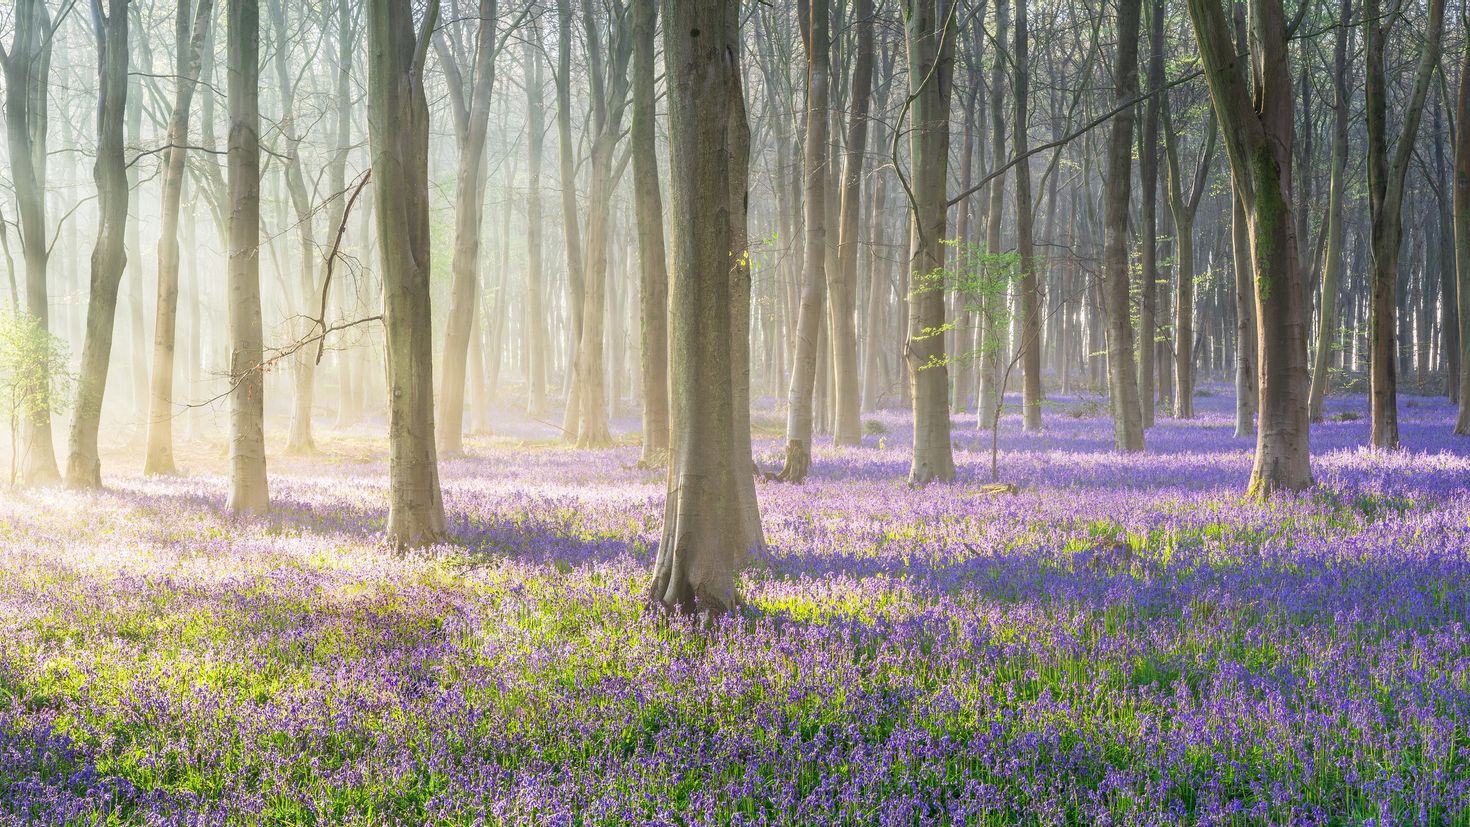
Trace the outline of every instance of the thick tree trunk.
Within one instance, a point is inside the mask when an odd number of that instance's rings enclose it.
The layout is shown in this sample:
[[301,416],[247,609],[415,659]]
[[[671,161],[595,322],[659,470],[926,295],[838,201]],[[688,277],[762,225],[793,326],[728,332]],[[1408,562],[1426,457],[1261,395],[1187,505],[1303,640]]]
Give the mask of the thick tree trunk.
[[[1041,310],[1033,238],[1034,212],[1029,161],[1023,161],[1015,166],[1015,188],[1017,251],[1020,260],[1019,295],[1021,332],[1020,345],[1023,380],[1023,409],[1025,430],[1033,431],[1041,429],[1042,372],[1041,349]],[[1016,0],[1014,64],[1015,110],[1013,121],[1013,148],[1018,157],[1027,152],[1029,123],[1029,87],[1028,0]]]
[[1232,210],[1231,231],[1236,331],[1235,366],[1235,414],[1234,437],[1246,438],[1255,430],[1255,416],[1259,402],[1258,379],[1258,334],[1255,293],[1252,283],[1253,271],[1249,221],[1243,198],[1236,190],[1232,195]]
[[[1107,341],[1109,387],[1114,424],[1115,447],[1122,451],[1141,451],[1145,447],[1129,300],[1130,273],[1128,219],[1133,148],[1134,108],[1128,105],[1113,118],[1109,139],[1105,201],[1105,246],[1103,258],[1106,310],[1108,314]],[[1141,0],[1120,0],[1117,11],[1119,36],[1115,72],[1115,98],[1121,104],[1133,100],[1138,94],[1137,42]]]
[[669,447],[668,279],[655,132],[655,36],[658,0],[633,0],[634,32],[632,81],[633,105],[630,140],[633,156],[633,185],[637,223],[640,274],[639,315],[643,437],[642,462],[648,466],[664,462]]
[[438,1],[431,0],[422,20],[422,32],[416,34],[410,7],[395,0],[368,0],[369,79],[369,131],[376,206],[376,224],[383,289],[386,334],[390,463],[390,508],[386,535],[398,547],[414,547],[443,541],[446,530],[434,436],[428,187],[428,109],[423,86],[424,57],[438,16]]
[[806,131],[803,167],[805,225],[802,286],[796,331],[795,353],[788,396],[785,461],[778,479],[798,483],[804,480],[810,465],[819,360],[823,359],[822,330],[826,299],[826,215],[830,114],[830,56],[829,25],[830,5],[828,0],[812,0],[809,4],[810,17],[803,31],[806,43],[807,69]]
[[838,267],[826,273],[830,310],[829,332],[834,354],[833,372],[834,378],[835,414],[833,426],[834,442],[839,445],[861,445],[862,435],[857,336],[855,314],[861,207],[861,180],[866,157],[874,66],[874,0],[857,0],[853,13],[856,36],[854,63],[850,93],[846,155],[842,172],[838,246]]
[[263,343],[259,273],[260,221],[259,74],[259,0],[228,0],[228,89],[230,128],[228,147],[229,229],[229,259],[228,263],[231,403],[230,410],[231,510],[238,515],[263,515],[269,508],[265,453]]
[[1341,22],[1335,36],[1334,61],[1334,124],[1332,158],[1325,218],[1326,232],[1316,349],[1309,396],[1309,417],[1313,422],[1322,421],[1324,401],[1329,382],[1329,363],[1339,332],[1339,316],[1338,297],[1343,269],[1343,231],[1350,107],[1348,79],[1349,21],[1353,0],[1341,0],[1339,12]]
[[126,228],[129,197],[124,152],[124,127],[128,81],[129,51],[128,0],[108,0],[105,18],[98,3],[94,8],[94,26],[98,44],[98,142],[94,176],[98,193],[99,229],[91,260],[91,280],[76,405],[71,428],[67,480],[70,486],[92,488],[101,487],[101,466],[98,451],[98,434],[112,346],[118,292],[126,261]]
[[[678,612],[720,614],[737,606],[736,575],[750,551],[761,546],[744,393],[748,391],[748,342],[749,270],[744,248],[748,136],[739,69],[739,3],[732,0],[664,0],[666,76],[669,80],[672,280],[670,310],[673,441],[663,533],[648,596],[654,605]],[[732,378],[728,383],[709,380],[718,375]],[[709,197],[724,191],[728,198]]]
[[911,105],[910,156],[912,198],[909,317],[904,354],[909,373],[914,427],[909,484],[954,480],[955,473],[950,434],[948,369],[943,336],[930,333],[945,324],[944,291],[931,282],[944,265],[948,207],[947,192],[950,108],[955,37],[958,24],[955,5],[949,0],[904,0],[902,5],[905,23]]
[[1287,30],[1281,0],[1253,0],[1250,11],[1250,55],[1257,79],[1255,96],[1248,81],[1231,28],[1217,0],[1187,0],[1214,108],[1230,160],[1234,184],[1249,218],[1260,361],[1259,410],[1256,451],[1247,493],[1260,498],[1278,491],[1299,491],[1313,484],[1310,467],[1306,338],[1295,233],[1290,206],[1294,114],[1287,49]]

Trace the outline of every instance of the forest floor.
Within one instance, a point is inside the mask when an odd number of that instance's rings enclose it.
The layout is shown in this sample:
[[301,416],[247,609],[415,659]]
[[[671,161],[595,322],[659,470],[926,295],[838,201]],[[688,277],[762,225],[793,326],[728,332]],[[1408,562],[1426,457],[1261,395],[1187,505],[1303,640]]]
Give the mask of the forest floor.
[[[1265,505],[1242,500],[1253,441],[1231,438],[1229,393],[1215,387],[1191,424],[1160,418],[1144,455],[1113,454],[1105,405],[1071,398],[1048,405],[1042,433],[1022,436],[1014,415],[1003,423],[999,474],[1019,492],[989,495],[988,437],[956,418],[961,481],[914,491],[906,486],[908,431],[902,410],[869,416],[863,448],[819,447],[806,485],[758,484],[769,551],[742,578],[746,613],[704,630],[646,613],[643,602],[662,516],[662,473],[636,469],[636,445],[591,454],[539,441],[533,428],[469,442],[474,456],[441,464],[453,545],[403,557],[380,545],[387,479],[380,440],[324,434],[320,458],[271,458],[273,517],[239,522],[224,514],[226,483],[219,457],[186,457],[195,477],[113,477],[102,495],[56,490],[0,492],[0,824],[1373,824],[1470,824],[1470,439],[1452,437],[1453,410],[1441,400],[1402,398],[1404,451],[1370,455],[1363,397],[1330,399],[1330,421],[1313,430],[1315,490]],[[757,449],[766,468],[776,467],[778,438],[762,436]]]

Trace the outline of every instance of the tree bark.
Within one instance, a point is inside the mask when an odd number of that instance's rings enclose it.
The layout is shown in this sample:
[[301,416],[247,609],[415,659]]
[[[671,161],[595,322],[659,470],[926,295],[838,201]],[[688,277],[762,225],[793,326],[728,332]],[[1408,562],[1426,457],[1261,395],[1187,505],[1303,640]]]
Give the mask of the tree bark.
[[1348,79],[1349,36],[1352,30],[1349,21],[1352,10],[1352,0],[1341,0],[1334,49],[1334,124],[1332,158],[1325,218],[1326,232],[1316,350],[1309,396],[1309,415],[1312,422],[1322,421],[1324,401],[1329,382],[1329,363],[1339,331],[1338,295],[1343,271],[1343,232],[1350,107]]
[[568,392],[562,429],[564,437],[573,441],[577,440],[581,408],[579,396],[579,371],[577,367],[577,352],[582,336],[584,284],[583,258],[576,190],[576,172],[571,129],[571,41],[572,15],[571,0],[557,0],[558,18],[558,67],[555,79],[557,102],[557,123],[559,139],[559,165],[569,320],[569,345],[567,355]]
[[1194,171],[1192,187],[1186,195],[1183,188],[1178,138],[1172,125],[1168,99],[1166,91],[1160,96],[1167,168],[1167,189],[1169,205],[1174,222],[1176,271],[1174,366],[1175,382],[1175,417],[1190,420],[1194,415],[1193,404],[1195,367],[1194,336],[1195,272],[1194,249],[1194,228],[1198,207],[1206,187],[1218,132],[1217,121],[1210,115],[1206,139]]
[[455,50],[451,49],[443,29],[436,31],[433,42],[446,78],[458,152],[456,184],[455,235],[449,307],[445,327],[440,390],[439,452],[447,456],[462,456],[467,353],[478,303],[483,206],[486,181],[485,160],[489,113],[495,75],[496,31],[496,0],[479,0],[475,27],[477,33],[468,77]]
[[1300,491],[1312,485],[1309,446],[1306,339],[1295,233],[1290,207],[1294,114],[1287,47],[1287,30],[1281,0],[1252,0],[1250,11],[1250,56],[1257,81],[1254,98],[1239,57],[1240,52],[1218,0],[1187,0],[1205,75],[1230,161],[1235,189],[1249,218],[1260,361],[1258,393],[1260,421],[1248,495],[1263,498],[1277,491]]
[[809,8],[809,15],[803,28],[807,59],[806,135],[803,166],[804,184],[804,245],[802,287],[796,330],[795,352],[788,395],[785,460],[779,479],[798,483],[804,480],[810,466],[815,401],[826,298],[826,214],[830,113],[830,77],[829,0],[802,0]]
[[910,132],[911,198],[912,217],[911,224],[909,316],[904,355],[909,372],[914,428],[909,484],[922,485],[934,480],[953,481],[955,472],[950,436],[949,387],[944,338],[931,332],[941,330],[945,322],[944,290],[931,283],[944,266],[948,208],[947,187],[950,134],[949,119],[958,6],[952,0],[902,0],[907,49],[912,123]]
[[632,83],[633,103],[630,140],[632,149],[633,177],[640,269],[639,316],[643,435],[642,462],[647,465],[663,463],[669,448],[668,279],[655,131],[656,68],[655,39],[657,24],[657,0],[633,0],[634,30]]
[[1366,57],[1366,77],[1365,88],[1370,215],[1372,227],[1372,311],[1370,323],[1371,353],[1370,377],[1372,418],[1370,444],[1373,449],[1393,449],[1398,447],[1396,361],[1398,357],[1395,329],[1400,249],[1403,235],[1402,218],[1404,184],[1429,86],[1438,63],[1444,0],[1429,0],[1427,29],[1412,93],[1404,112],[1404,122],[1390,158],[1391,137],[1387,130],[1387,80],[1385,74],[1386,27],[1383,22],[1379,0],[1365,0],[1364,14]]
[[1456,105],[1452,219],[1453,218],[1459,323],[1460,363],[1460,394],[1455,434],[1470,435],[1470,49],[1466,49],[1462,58]]
[[430,0],[419,33],[415,33],[410,5],[390,0],[368,0],[369,77],[369,129],[386,331],[390,464],[390,508],[386,535],[398,547],[414,547],[443,541],[446,530],[434,436],[428,187],[428,147],[429,113],[423,85],[424,59],[438,16],[438,0]]
[[1142,228],[1140,258],[1141,282],[1138,337],[1138,379],[1141,422],[1144,429],[1154,426],[1156,406],[1155,352],[1158,339],[1157,318],[1159,272],[1157,262],[1158,235],[1157,216],[1159,122],[1161,102],[1164,93],[1164,0],[1150,0],[1149,9],[1150,52],[1147,67],[1147,88],[1149,96],[1145,104],[1140,132],[1141,148],[1139,162]]
[[[1105,246],[1103,258],[1106,310],[1108,315],[1107,338],[1109,386],[1114,425],[1115,448],[1122,451],[1140,451],[1145,448],[1129,299],[1130,273],[1128,219],[1133,147],[1134,107],[1126,106],[1113,119],[1109,138],[1105,200]],[[1141,0],[1120,0],[1117,14],[1119,37],[1115,70],[1115,98],[1121,104],[1131,101],[1138,95],[1137,45]]]
[[[1019,284],[1021,321],[1021,363],[1023,378],[1023,426],[1028,432],[1041,429],[1041,404],[1043,393],[1041,377],[1041,309],[1033,239],[1034,213],[1029,160],[1015,165],[1015,190],[1017,251],[1020,262]],[[1014,85],[1013,150],[1019,157],[1027,152],[1029,144],[1029,38],[1028,0],[1016,0],[1014,30]]]
[[856,0],[852,22],[856,35],[854,62],[850,91],[850,117],[847,129],[846,153],[841,182],[837,269],[826,273],[830,307],[829,331],[834,357],[833,365],[835,406],[834,441],[837,445],[860,445],[862,437],[860,388],[855,307],[858,287],[857,272],[860,230],[862,174],[866,159],[874,65],[874,0]]
[[126,261],[126,231],[129,196],[124,153],[124,138],[129,59],[128,0],[109,0],[104,14],[101,0],[94,0],[92,8],[94,29],[98,44],[98,144],[93,176],[98,190],[99,216],[98,236],[91,258],[91,280],[76,406],[73,414],[66,482],[73,487],[101,488],[101,466],[98,450],[98,434],[111,354],[118,292]]
[[[684,613],[722,614],[737,606],[736,576],[748,553],[762,546],[755,500],[746,403],[741,378],[748,384],[749,265],[745,250],[746,184],[749,140],[740,79],[739,3],[734,0],[664,0],[666,76],[669,80],[672,280],[670,309],[673,442],[663,532],[648,596],[655,606]],[[720,375],[732,378],[729,383],[709,380]]]
[[527,286],[526,339],[528,374],[528,414],[533,418],[541,419],[548,415],[547,380],[548,345],[545,300],[546,291],[543,264],[544,212],[541,175],[544,153],[545,115],[543,100],[541,55],[537,45],[528,40],[525,46],[527,105],[528,185],[526,206],[527,212]]

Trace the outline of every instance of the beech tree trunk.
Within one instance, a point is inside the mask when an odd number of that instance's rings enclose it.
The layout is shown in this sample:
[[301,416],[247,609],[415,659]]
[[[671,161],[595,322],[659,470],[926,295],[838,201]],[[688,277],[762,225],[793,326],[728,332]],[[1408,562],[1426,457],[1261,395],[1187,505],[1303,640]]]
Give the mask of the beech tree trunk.
[[477,34],[471,55],[462,55],[449,45],[442,29],[435,32],[433,40],[447,83],[458,151],[455,205],[455,235],[449,308],[445,328],[440,395],[439,452],[447,456],[463,455],[463,431],[468,348],[478,305],[483,206],[486,181],[485,160],[489,113],[495,74],[497,6],[495,0],[479,0],[475,28]]
[[[669,88],[672,270],[670,311],[673,444],[663,531],[649,594],[652,604],[675,612],[721,614],[737,606],[736,575],[751,551],[762,546],[751,459],[748,412],[750,275],[745,248],[746,196],[749,137],[740,78],[738,0],[663,0],[665,65]],[[710,380],[721,375],[732,378],[729,383]]]
[[656,145],[655,102],[657,0],[633,0],[633,59],[632,78],[633,108],[630,134],[640,270],[639,315],[643,436],[642,461],[646,466],[663,462],[669,448],[668,278]]
[[[47,277],[50,254],[45,211],[48,111],[51,54],[55,27],[44,0],[17,0],[13,6],[11,50],[0,49],[0,65],[5,77],[7,135],[13,184],[20,221],[20,238],[25,267],[25,309],[42,331],[51,331]],[[26,412],[21,480],[30,485],[52,484],[60,479],[52,434],[50,390],[44,387]]]
[[[1033,239],[1034,213],[1029,160],[1015,166],[1016,242],[1020,261],[1019,296],[1021,332],[1020,344],[1023,381],[1022,398],[1024,430],[1033,431],[1041,429],[1042,371],[1041,348],[1041,309]],[[1028,0],[1016,0],[1014,28],[1014,85],[1013,150],[1018,157],[1027,152],[1029,144],[1029,24]]]
[[1150,49],[1147,67],[1147,89],[1150,95],[1145,104],[1140,133],[1141,148],[1139,158],[1141,199],[1140,260],[1141,282],[1138,336],[1138,378],[1141,424],[1146,429],[1154,425],[1156,406],[1156,374],[1155,365],[1158,307],[1157,287],[1159,276],[1157,261],[1158,235],[1157,214],[1159,121],[1164,82],[1164,0],[1150,0],[1149,30]]
[[[1000,171],[1006,162],[1006,125],[1004,95],[1005,61],[1001,59],[999,44],[1004,43],[1009,25],[1010,9],[1008,0],[995,0],[995,30],[993,38],[998,54],[992,62],[990,86],[990,103],[992,168],[996,171],[989,185],[986,234],[986,252],[993,257],[1001,254],[1006,176]],[[1003,341],[1000,331],[1005,299],[986,289],[980,310],[978,342],[980,351],[977,402],[978,411],[977,424],[987,424],[1005,392],[1001,386],[1001,352]]]
[[203,50],[208,39],[213,10],[211,0],[199,0],[191,19],[188,2],[179,2],[175,23],[175,34],[177,43],[175,99],[168,127],[168,147],[163,154],[163,195],[160,236],[157,251],[157,292],[151,374],[149,385],[149,409],[144,468],[144,474],[171,474],[176,472],[173,451],[174,386],[180,262],[179,219],[185,180],[190,111],[201,68]]
[[581,408],[579,394],[578,348],[582,337],[584,282],[583,260],[576,186],[576,170],[571,129],[571,42],[572,12],[570,0],[557,0],[558,18],[558,67],[556,75],[557,123],[559,138],[559,165],[569,320],[569,342],[566,373],[568,388],[562,431],[565,438],[573,441],[577,439]]
[[[1104,284],[1108,317],[1107,342],[1109,387],[1114,424],[1115,448],[1122,451],[1144,450],[1144,438],[1129,299],[1130,274],[1128,217],[1133,151],[1134,107],[1126,106],[1113,118],[1109,137],[1105,202]],[[1119,36],[1115,70],[1115,98],[1120,105],[1133,100],[1138,94],[1137,45],[1141,0],[1119,0],[1117,16]]]
[[1332,156],[1325,220],[1326,234],[1321,286],[1320,309],[1315,358],[1309,395],[1309,415],[1312,422],[1322,421],[1325,396],[1329,382],[1330,362],[1339,332],[1338,296],[1343,272],[1343,232],[1350,107],[1348,69],[1349,35],[1353,30],[1349,23],[1353,0],[1341,0],[1334,49],[1334,104],[1335,108]]
[[1460,392],[1455,434],[1470,435],[1470,49],[1466,49],[1462,58],[1456,105],[1452,217],[1453,221],[1461,351],[1459,380]]
[[259,0],[228,0],[228,92],[230,127],[228,146],[229,232],[229,259],[228,263],[231,403],[230,410],[231,510],[238,515],[260,515],[269,511],[264,432],[264,398],[263,342],[259,270],[260,234],[259,64]]
[[369,129],[386,331],[390,464],[390,506],[387,529],[388,540],[401,548],[428,545],[445,539],[446,525],[438,474],[434,430],[428,188],[428,148],[429,114],[423,83],[425,54],[438,17],[438,0],[430,0],[416,35],[410,5],[390,0],[368,0],[369,84]]
[[948,369],[943,336],[931,334],[945,325],[944,291],[931,283],[944,266],[948,208],[947,187],[950,134],[949,122],[955,40],[958,23],[954,0],[902,0],[906,40],[911,104],[910,157],[912,197],[909,320],[904,352],[910,380],[914,428],[909,484],[922,485],[934,480],[953,481],[955,473],[950,434]]
[[823,359],[822,328],[826,297],[826,215],[830,114],[830,74],[829,0],[807,0],[809,16],[803,29],[807,60],[806,134],[803,166],[804,186],[804,245],[802,287],[796,330],[795,352],[788,396],[785,461],[779,480],[799,483],[804,480],[810,465],[819,359]]
[[[1404,184],[1429,86],[1438,62],[1444,0],[1429,0],[1427,28],[1410,100],[1406,104],[1402,129],[1395,143],[1387,131],[1387,80],[1385,72],[1386,29],[1379,0],[1365,0],[1364,15],[1367,72],[1365,86],[1370,217],[1372,226],[1372,288],[1370,392],[1372,415],[1370,445],[1376,449],[1397,449],[1399,442],[1396,393],[1396,364],[1398,353],[1395,332],[1400,249],[1403,235],[1402,216]],[[1390,142],[1394,144],[1390,159]]]
[[1187,0],[1214,108],[1231,164],[1234,187],[1249,218],[1260,361],[1258,394],[1260,421],[1248,495],[1262,498],[1278,491],[1300,491],[1312,485],[1309,444],[1306,336],[1295,233],[1290,207],[1294,115],[1287,47],[1287,28],[1280,0],[1252,0],[1250,11],[1250,55],[1260,94],[1253,97],[1229,24],[1217,0]]
[[528,40],[525,46],[524,60],[526,64],[528,169],[527,202],[527,279],[526,340],[528,375],[528,414],[533,418],[545,418],[550,412],[547,395],[547,371],[548,355],[546,293],[543,259],[544,232],[543,225],[544,212],[541,175],[544,153],[545,119],[541,54],[537,45]]
[[1207,186],[1210,167],[1218,134],[1217,122],[1212,114],[1209,118],[1206,140],[1194,171],[1192,187],[1186,195],[1183,189],[1178,137],[1173,127],[1167,93],[1161,96],[1161,114],[1164,130],[1168,201],[1175,226],[1175,245],[1176,275],[1174,356],[1175,400],[1175,417],[1188,420],[1194,417],[1193,404],[1195,368],[1194,337],[1195,271],[1194,250],[1194,226],[1199,204]]
[[101,488],[101,465],[97,447],[103,398],[109,369],[119,287],[126,262],[126,231],[129,197],[124,150],[124,138],[129,59],[128,42],[129,35],[128,0],[108,0],[105,15],[100,0],[93,1],[93,23],[98,45],[98,144],[93,176],[98,190],[99,222],[97,239],[91,258],[91,279],[80,374],[70,436],[67,481],[72,487]]
[[855,307],[858,288],[857,269],[860,238],[862,175],[866,159],[874,65],[874,0],[856,0],[852,23],[856,31],[855,53],[850,92],[846,155],[842,172],[839,215],[838,268],[825,274],[830,305],[829,332],[833,350],[835,413],[833,428],[836,445],[860,445],[862,438],[861,406]]

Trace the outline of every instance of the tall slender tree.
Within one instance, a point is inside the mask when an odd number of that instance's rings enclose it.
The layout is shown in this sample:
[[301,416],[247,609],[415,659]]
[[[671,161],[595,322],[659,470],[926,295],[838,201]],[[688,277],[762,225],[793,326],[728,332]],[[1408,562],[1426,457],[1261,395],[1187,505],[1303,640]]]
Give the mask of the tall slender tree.
[[1339,22],[1334,37],[1334,64],[1333,79],[1334,101],[1333,139],[1328,198],[1325,217],[1326,233],[1321,282],[1320,307],[1315,356],[1309,396],[1309,416],[1312,421],[1321,421],[1328,381],[1330,359],[1339,333],[1339,294],[1344,267],[1343,260],[1344,210],[1349,137],[1350,97],[1348,52],[1353,28],[1349,23],[1352,13],[1352,0],[1341,0],[1339,6]]
[[1130,273],[1128,218],[1132,172],[1134,109],[1130,104],[1138,94],[1138,34],[1141,12],[1141,0],[1120,0],[1117,7],[1118,39],[1114,77],[1115,97],[1122,108],[1112,120],[1108,146],[1105,203],[1104,284],[1107,315],[1107,347],[1109,386],[1114,425],[1114,444],[1119,451],[1140,451],[1144,449],[1144,437],[1129,298]]
[[386,329],[390,467],[390,506],[387,529],[388,539],[402,548],[425,545],[444,540],[446,529],[434,436],[428,187],[428,148],[429,114],[424,89],[425,58],[438,17],[438,0],[429,0],[416,32],[410,5],[394,0],[368,0],[369,80],[369,129],[376,208],[375,213],[383,291],[383,321]]
[[668,279],[655,130],[656,72],[655,38],[657,23],[658,0],[633,0],[632,113],[630,136],[640,269],[639,313],[643,424],[642,460],[646,465],[661,462],[669,447],[668,332]]

